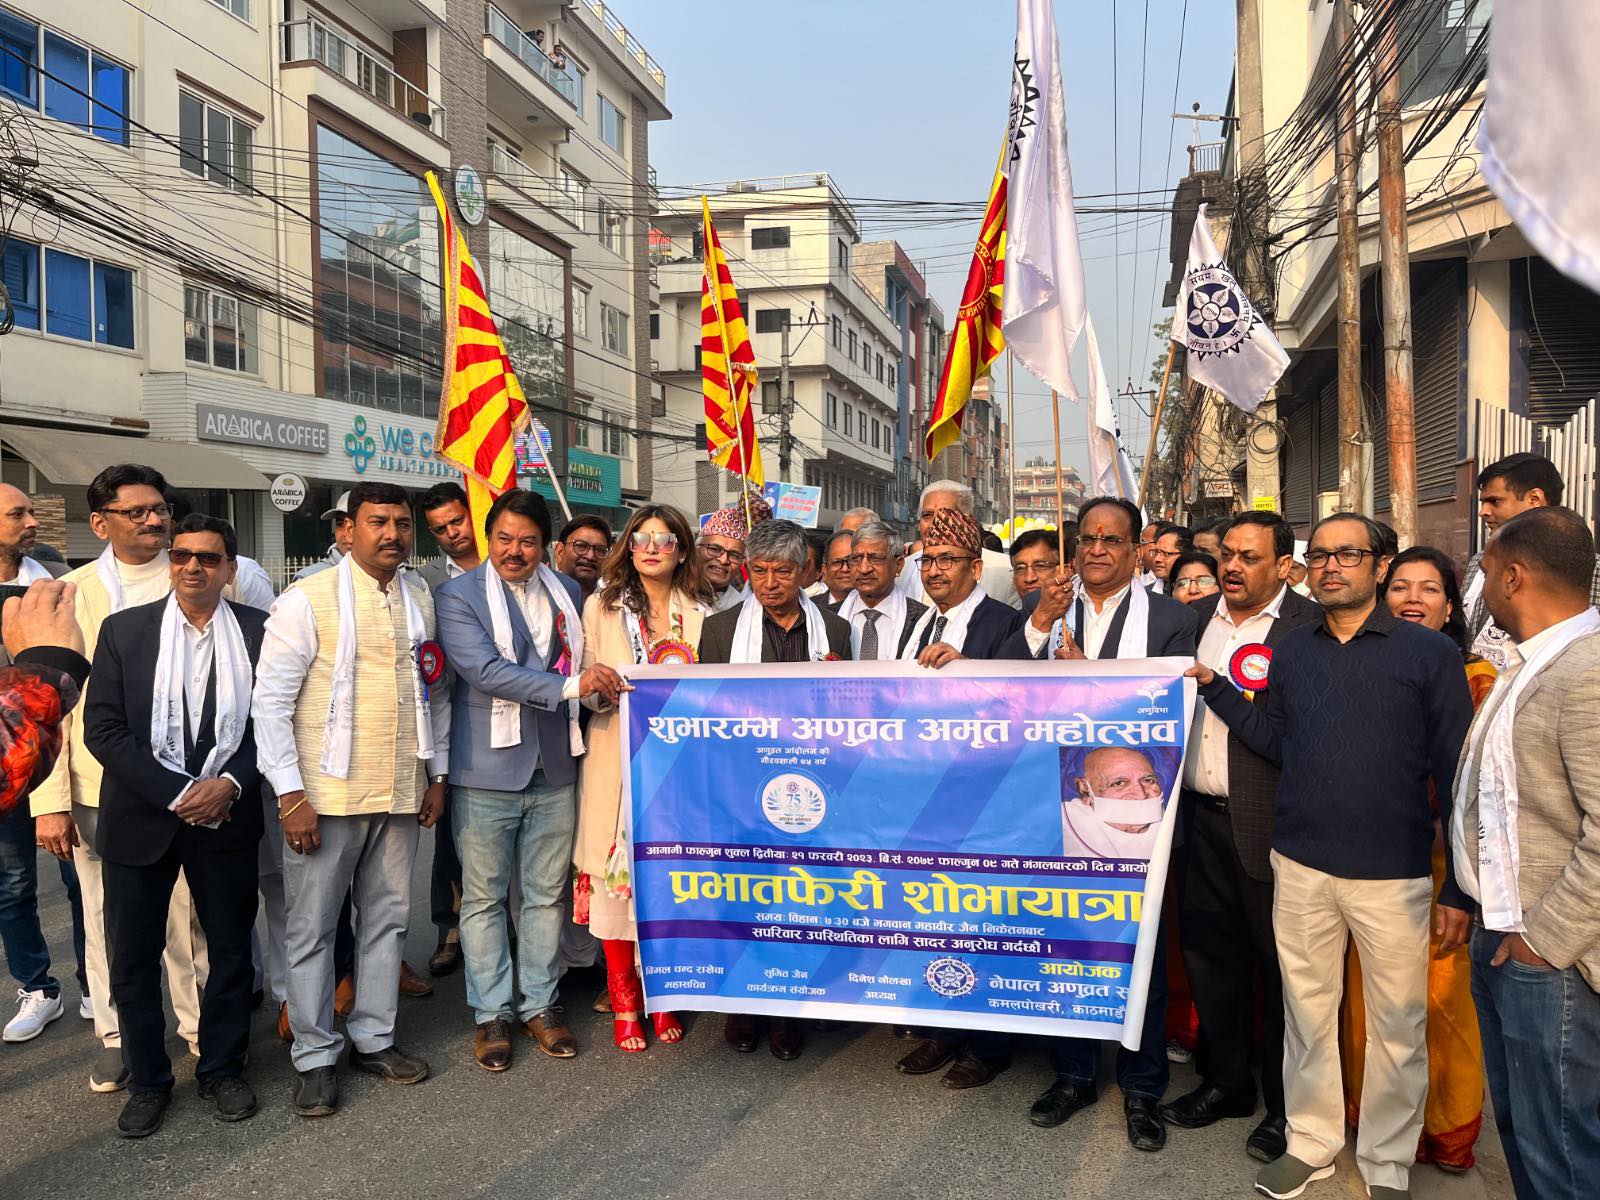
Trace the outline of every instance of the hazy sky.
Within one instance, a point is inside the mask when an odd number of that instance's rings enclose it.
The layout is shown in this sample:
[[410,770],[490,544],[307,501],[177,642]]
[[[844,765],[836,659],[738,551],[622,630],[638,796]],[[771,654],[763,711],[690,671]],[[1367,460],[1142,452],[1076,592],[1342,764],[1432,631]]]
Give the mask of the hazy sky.
[[[975,202],[985,197],[1007,117],[1016,6],[1009,0],[620,0],[614,8],[667,73],[667,101],[674,118],[651,129],[651,158],[663,186],[825,170],[848,197]],[[1222,112],[1232,74],[1234,5],[1230,0],[1055,0],[1075,187],[1081,208],[1111,204],[1106,194],[1121,190],[1121,206],[1165,207],[1168,195],[1127,192],[1170,187],[1185,171],[1192,126],[1170,117],[1198,100],[1203,112]],[[1169,271],[1168,225],[1159,214],[1083,215],[1080,220],[1091,308],[1114,391],[1125,387],[1131,365],[1136,387],[1146,387],[1150,360],[1162,351],[1148,330],[1165,316],[1159,295]],[[926,259],[930,287],[952,321],[977,231],[976,217],[936,224],[900,216],[895,223],[869,223],[866,238],[896,237],[914,259]],[[1047,389],[1017,372],[1017,459],[1049,451],[1051,422]],[[1083,408],[1067,404],[1062,416],[1066,460],[1084,467]],[[1142,455],[1149,424],[1128,402],[1118,402],[1130,451]],[[1181,76],[1177,77],[1181,21],[1186,6]],[[1218,138],[1217,126],[1200,126],[1201,141]]]

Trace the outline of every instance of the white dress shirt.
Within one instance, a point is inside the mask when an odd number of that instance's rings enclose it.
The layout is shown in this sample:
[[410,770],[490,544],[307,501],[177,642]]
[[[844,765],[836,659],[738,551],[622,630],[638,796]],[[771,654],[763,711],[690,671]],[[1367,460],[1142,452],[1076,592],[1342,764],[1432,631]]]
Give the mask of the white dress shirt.
[[[1131,585],[1131,581],[1097,608],[1093,599],[1086,591],[1079,591],[1084,601],[1085,628],[1079,632],[1078,643],[1086,658],[1093,659],[1099,656],[1114,616],[1128,595]],[[1050,630],[1038,630],[1030,617],[1023,627],[1030,653],[1036,656],[1049,644]]]
[[[215,614],[202,629],[197,628],[187,616],[182,623],[183,643],[182,647],[185,709],[185,723],[190,739],[198,740],[202,733],[196,727],[204,709],[205,697],[213,667],[215,640],[213,636]],[[169,803],[169,810],[175,811],[193,786],[192,782]],[[221,776],[239,788],[238,782],[231,774],[224,772]],[[217,828],[221,821],[207,824],[208,828]]]
[[[1191,749],[1185,765],[1184,785],[1191,790],[1214,797],[1226,797],[1229,792],[1228,743],[1229,731],[1224,722],[1210,711],[1203,698],[1197,694],[1189,745]],[[1288,588],[1285,584],[1265,608],[1237,625],[1224,597],[1219,599],[1215,613],[1202,632],[1198,647],[1198,660],[1218,674],[1227,677],[1233,655],[1244,645],[1264,642],[1273,622],[1278,618]]]
[[906,629],[904,601],[902,596],[901,620],[898,626],[892,619],[891,613],[885,607],[890,599],[886,597],[879,605],[868,606],[864,602],[856,606],[849,620],[852,630],[852,642],[856,657],[860,660],[861,638],[867,624],[866,614],[870,611],[881,614],[876,623],[878,638],[877,655],[873,661],[894,661],[898,659],[898,644]]

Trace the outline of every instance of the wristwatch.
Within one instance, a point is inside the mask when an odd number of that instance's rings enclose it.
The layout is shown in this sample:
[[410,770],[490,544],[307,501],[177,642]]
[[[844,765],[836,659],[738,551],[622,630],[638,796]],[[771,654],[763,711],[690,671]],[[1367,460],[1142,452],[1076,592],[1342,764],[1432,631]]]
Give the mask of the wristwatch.
[[428,776],[429,784],[444,784],[448,782],[448,778],[447,774],[434,774]]

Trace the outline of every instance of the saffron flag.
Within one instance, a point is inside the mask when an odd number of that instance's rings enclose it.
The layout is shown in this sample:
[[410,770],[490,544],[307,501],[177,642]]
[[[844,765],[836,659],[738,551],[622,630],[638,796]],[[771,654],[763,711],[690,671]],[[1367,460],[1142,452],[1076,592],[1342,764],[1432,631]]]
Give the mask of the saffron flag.
[[924,435],[924,450],[929,461],[960,439],[963,413],[975,381],[989,373],[990,366],[1005,348],[1001,319],[1006,250],[1007,186],[1003,153],[994,175],[984,216],[950,339],[940,383]]
[[1090,479],[1088,493],[1093,496],[1113,496],[1138,504],[1139,492],[1130,458],[1123,446],[1108,381],[1105,377],[1091,320],[1085,319],[1088,358],[1089,384],[1088,422]]
[[1238,284],[1214,243],[1206,215],[1206,204],[1199,205],[1191,237],[1185,277],[1176,302],[1171,339],[1186,348],[1188,377],[1223,394],[1229,401],[1246,413],[1253,413],[1290,364],[1288,355]]
[[443,223],[445,344],[444,378],[434,445],[434,455],[463,469],[479,554],[487,555],[487,541],[483,521],[495,497],[516,487],[515,434],[530,421],[527,402],[490,311],[486,290],[464,240],[454,223],[435,175],[430,170],[426,178]]
[[1005,161],[1010,208],[1003,313],[1005,340],[1017,361],[1044,383],[1069,398],[1078,398],[1070,368],[1071,352],[1084,327],[1087,314],[1086,292],[1067,145],[1067,123],[1051,0],[1018,0],[1018,25],[1015,45],[1010,133]]
[[704,239],[704,271],[702,281],[702,381],[708,455],[713,463],[761,487],[765,482],[760,449],[756,436],[752,404],[758,380],[754,356],[738,296],[712,220],[707,199],[703,195]]

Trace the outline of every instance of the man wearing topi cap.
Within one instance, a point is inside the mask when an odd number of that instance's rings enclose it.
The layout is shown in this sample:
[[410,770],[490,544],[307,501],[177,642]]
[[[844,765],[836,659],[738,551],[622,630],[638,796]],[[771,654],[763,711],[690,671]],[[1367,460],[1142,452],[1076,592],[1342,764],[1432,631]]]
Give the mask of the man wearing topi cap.
[[702,526],[697,546],[701,567],[714,592],[713,609],[718,612],[737,606],[743,599],[744,583],[745,541],[749,530],[756,524],[771,519],[773,510],[759,493],[751,492],[746,499],[737,501],[712,513]]

